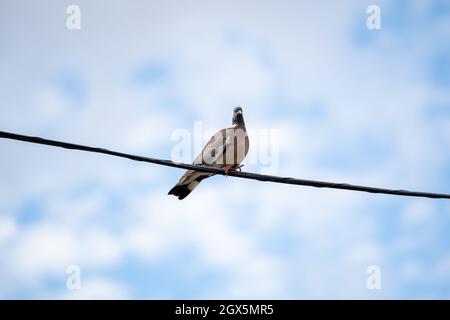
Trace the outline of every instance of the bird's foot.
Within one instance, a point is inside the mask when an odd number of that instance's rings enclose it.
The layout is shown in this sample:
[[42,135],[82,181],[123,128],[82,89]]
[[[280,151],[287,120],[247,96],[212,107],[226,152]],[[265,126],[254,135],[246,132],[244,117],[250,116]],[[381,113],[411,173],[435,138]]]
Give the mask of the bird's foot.
[[223,167],[224,173],[225,171],[225,176],[228,176],[228,173],[231,171],[237,171],[241,172],[241,168],[245,165],[242,164],[240,165],[226,165]]
[[222,169],[224,170],[225,176],[228,176],[229,171],[233,171],[234,169],[233,170],[234,165],[225,165]]

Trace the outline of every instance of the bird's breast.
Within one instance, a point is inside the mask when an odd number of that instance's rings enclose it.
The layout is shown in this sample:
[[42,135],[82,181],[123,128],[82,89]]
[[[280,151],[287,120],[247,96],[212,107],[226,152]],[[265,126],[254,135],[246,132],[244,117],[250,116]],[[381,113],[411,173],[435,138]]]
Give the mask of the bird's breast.
[[237,127],[238,128],[233,128],[227,129],[227,140],[226,147],[224,151],[223,159],[223,163],[227,165],[236,165],[241,163],[245,158],[248,152],[249,146],[249,140],[245,128],[241,128]]

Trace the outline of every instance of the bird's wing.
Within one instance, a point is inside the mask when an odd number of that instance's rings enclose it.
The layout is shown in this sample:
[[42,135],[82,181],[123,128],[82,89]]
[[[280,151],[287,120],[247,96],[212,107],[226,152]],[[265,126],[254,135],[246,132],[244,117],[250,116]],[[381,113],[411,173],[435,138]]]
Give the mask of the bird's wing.
[[222,129],[212,136],[199,155],[194,160],[193,164],[202,164],[221,167],[223,165],[223,161],[221,162],[217,160],[222,159],[227,149],[232,143],[232,138],[229,133],[229,129]]
[[[201,165],[202,164],[211,166],[222,167],[222,166],[218,161],[223,155],[225,152],[227,147],[231,142],[231,137],[227,137],[226,129],[222,129],[212,136],[201,152],[197,156],[193,162],[193,164]],[[204,172],[200,172],[192,170],[187,170],[180,179],[177,185],[188,185],[195,181],[198,183],[202,180],[215,174],[212,173]]]
[[[227,128],[219,131],[214,135],[211,138],[200,153],[193,162],[192,164],[213,166],[219,168],[224,168],[226,160],[225,156],[228,149],[234,153],[233,143],[234,133],[234,128]],[[202,180],[214,175],[214,173],[206,172],[200,172],[193,170],[188,170],[183,175],[178,182],[168,193],[177,196],[180,200],[183,199],[195,189]]]

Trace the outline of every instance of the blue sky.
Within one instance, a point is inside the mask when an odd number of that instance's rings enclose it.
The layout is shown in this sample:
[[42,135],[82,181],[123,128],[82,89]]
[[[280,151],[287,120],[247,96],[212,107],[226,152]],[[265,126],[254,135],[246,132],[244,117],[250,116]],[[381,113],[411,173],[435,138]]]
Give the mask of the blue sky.
[[[279,166],[274,174],[378,186],[449,193],[450,185],[450,6],[447,1],[270,1],[222,2],[200,1],[21,1],[0,3],[0,129],[168,159],[175,144],[171,134],[179,128],[192,131],[197,120],[206,128],[222,128],[230,124],[232,107],[243,106],[247,128],[279,131]],[[183,202],[166,195],[183,171],[104,156],[2,140],[0,146],[0,297],[44,299],[109,298],[332,298],[407,299],[426,298],[450,299],[450,205],[449,201],[393,197],[279,185],[230,178],[216,177],[206,180]],[[81,7],[81,30],[66,29],[66,7],[74,3]],[[381,8],[381,30],[366,29],[366,7],[374,3]],[[368,290],[366,268],[372,264],[381,267],[382,290]],[[67,266],[78,265],[81,270],[81,290],[67,290]],[[246,163],[245,171],[264,172],[263,163]],[[257,151],[251,137],[250,155]]]

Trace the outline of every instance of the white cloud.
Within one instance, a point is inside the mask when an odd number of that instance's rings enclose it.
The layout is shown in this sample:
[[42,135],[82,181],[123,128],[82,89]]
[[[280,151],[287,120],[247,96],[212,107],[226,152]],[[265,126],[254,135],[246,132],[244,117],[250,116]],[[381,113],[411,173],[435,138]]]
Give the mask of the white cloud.
[[15,237],[17,233],[17,227],[15,222],[14,219],[9,216],[1,216],[0,214],[0,245],[5,242]]

